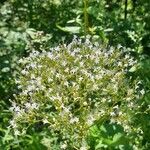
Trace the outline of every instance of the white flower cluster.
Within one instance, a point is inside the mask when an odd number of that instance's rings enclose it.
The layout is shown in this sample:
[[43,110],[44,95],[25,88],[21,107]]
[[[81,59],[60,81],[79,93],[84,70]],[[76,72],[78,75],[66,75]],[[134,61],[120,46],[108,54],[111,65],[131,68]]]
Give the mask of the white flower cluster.
[[[17,82],[20,89],[22,90],[16,99],[20,107],[16,104],[11,107],[11,110],[14,111],[14,117],[11,123],[12,126],[15,130],[21,119],[21,123],[28,121],[34,123],[35,120],[30,118],[38,116],[44,124],[48,124],[52,132],[59,131],[59,138],[61,137],[62,142],[66,141],[64,145],[59,146],[63,149],[68,149],[68,143],[73,147],[83,149],[80,141],[84,140],[88,132],[88,130],[92,125],[101,120],[110,120],[126,127],[130,121],[127,109],[131,111],[137,106],[134,104],[136,100],[136,93],[135,89],[136,81],[132,84],[126,77],[127,71],[131,67],[136,64],[136,61],[128,54],[117,48],[110,47],[109,49],[101,46],[97,43],[91,44],[89,37],[83,42],[79,39],[75,38],[69,45],[61,45],[55,48],[51,48],[49,52],[44,51],[41,53],[35,51],[31,53],[29,57],[19,60],[24,66],[19,79]],[[38,109],[37,113],[29,113],[30,110]],[[141,91],[142,95],[145,92]],[[18,117],[19,121],[16,121]]]
[[25,130],[23,129],[21,129],[22,133],[19,131],[18,120],[19,122],[21,118],[22,119],[27,116],[28,113],[28,116],[33,115],[35,112],[36,111],[38,110],[39,106],[40,105],[35,102],[33,102],[29,101],[31,102],[26,102],[22,105],[20,106],[14,102],[12,102],[12,105],[9,109],[12,113],[14,117],[12,118],[14,119],[10,120],[10,126],[8,126],[14,129],[14,134],[16,135],[20,135],[25,133]]

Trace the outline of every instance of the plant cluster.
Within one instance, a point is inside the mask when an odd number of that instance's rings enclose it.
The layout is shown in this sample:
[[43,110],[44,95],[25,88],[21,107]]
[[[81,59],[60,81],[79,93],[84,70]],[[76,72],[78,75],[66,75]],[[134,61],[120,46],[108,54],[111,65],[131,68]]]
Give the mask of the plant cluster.
[[110,48],[103,47],[96,42],[93,45],[90,41],[90,38],[86,38],[85,43],[80,39],[74,38],[72,42],[68,45],[64,44],[50,49],[48,52],[44,51],[40,52],[34,51],[27,57],[20,60],[20,63],[24,66],[19,77],[16,81],[21,92],[16,97],[16,101],[12,101],[12,105],[10,108],[13,114],[13,118],[10,122],[10,126],[13,130],[15,136],[20,136],[26,133],[31,126],[35,125],[35,129],[40,123],[43,129],[45,125],[50,131],[50,137],[52,137],[56,140],[51,140],[49,146],[52,147],[56,142],[60,149],[90,149],[86,140],[88,135],[88,131],[93,125],[100,124],[109,120],[112,123],[116,123],[122,126],[129,135],[133,131],[132,120],[133,115],[138,108],[138,100],[140,96],[144,94],[144,90],[139,91],[138,86],[138,80],[131,81],[131,77],[126,77],[130,68],[136,65],[136,61],[123,49],[110,47]]

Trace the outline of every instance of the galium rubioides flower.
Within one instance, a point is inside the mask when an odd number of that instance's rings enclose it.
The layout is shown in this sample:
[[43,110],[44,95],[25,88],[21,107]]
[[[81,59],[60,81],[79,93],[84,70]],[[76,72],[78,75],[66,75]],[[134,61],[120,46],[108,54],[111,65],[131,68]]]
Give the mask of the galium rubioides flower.
[[100,122],[108,120],[115,122],[125,127],[125,129],[130,130],[130,117],[133,109],[136,109],[137,105],[136,101],[138,97],[136,91],[137,81],[130,82],[131,78],[127,76],[128,71],[132,66],[136,65],[136,61],[126,52],[122,49],[113,47],[107,48],[96,43],[92,43],[88,37],[83,43],[81,39],[74,38],[72,42],[68,45],[64,44],[50,49],[50,52],[44,51],[40,53],[35,51],[32,52],[29,57],[21,59],[20,61],[23,66],[19,79],[17,81],[19,88],[21,91],[16,97],[16,104],[15,101],[10,109],[13,113],[13,117],[10,126],[17,131],[17,135],[23,131],[27,130],[26,125],[29,124],[33,124],[39,122],[46,126],[53,135],[57,136],[58,141],[58,145],[60,145],[60,149],[74,149],[72,148],[80,149],[84,144],[85,150],[89,147],[85,144],[85,140],[88,133],[88,129],[93,125]]

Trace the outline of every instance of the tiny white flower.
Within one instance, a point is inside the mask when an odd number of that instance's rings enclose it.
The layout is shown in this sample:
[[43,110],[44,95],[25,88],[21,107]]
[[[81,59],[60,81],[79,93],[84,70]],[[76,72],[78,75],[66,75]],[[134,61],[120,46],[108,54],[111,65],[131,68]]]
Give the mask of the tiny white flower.
[[12,128],[17,128],[17,125],[15,121],[13,120],[10,121],[10,126],[12,126]]
[[64,85],[68,87],[69,85],[70,84],[66,81],[65,80]]
[[87,120],[87,123],[89,126],[93,124],[95,120],[95,118],[91,115],[90,115]]
[[87,102],[83,102],[83,105],[86,106],[88,105]]
[[79,149],[82,150],[88,150],[86,146],[83,146]]
[[110,112],[110,116],[114,117],[115,116],[116,116],[115,112]]
[[145,90],[143,89],[139,92],[143,95],[145,94]]
[[69,72],[69,68],[65,68],[67,69],[63,70],[67,73]]
[[54,56],[53,55],[51,52],[48,52],[47,55],[50,59],[53,59]]
[[79,81],[82,81],[83,79],[83,77],[79,77]]
[[64,66],[64,68],[67,64],[64,60],[62,63],[62,66]]
[[20,110],[20,108],[21,107],[18,106],[14,107],[14,111],[17,112],[21,111]]
[[80,65],[80,67],[83,67],[84,64],[81,60]]
[[23,95],[27,95],[28,94],[28,90],[24,90],[24,92],[23,90],[21,94]]
[[78,122],[79,122],[79,118],[75,117],[73,118],[71,118],[70,121],[71,124]]
[[31,108],[34,109],[38,109],[39,107],[40,106],[36,103],[32,103]]
[[16,129],[15,128],[14,134],[15,136],[20,135],[20,131]]
[[42,120],[44,124],[50,123],[49,122],[46,118]]
[[20,72],[24,75],[27,75],[28,73],[25,69]]
[[35,69],[36,65],[35,63],[31,63],[30,65],[33,69],[34,67]]
[[64,111],[65,113],[69,113],[70,112],[69,108],[66,108],[65,106]]
[[65,143],[64,143],[59,147],[62,149],[66,149],[67,148],[67,144]]

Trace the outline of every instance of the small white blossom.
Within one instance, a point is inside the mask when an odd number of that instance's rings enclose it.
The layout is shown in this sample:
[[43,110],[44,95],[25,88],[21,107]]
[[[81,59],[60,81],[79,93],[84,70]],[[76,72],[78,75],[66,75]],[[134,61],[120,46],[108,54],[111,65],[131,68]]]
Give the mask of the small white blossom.
[[90,126],[94,123],[95,119],[92,115],[89,115],[87,120],[87,124]]
[[66,149],[67,148],[67,144],[65,143],[63,143],[60,148],[62,149]]
[[82,150],[88,150],[86,146],[83,146],[79,149]]
[[34,109],[38,109],[39,107],[39,105],[38,104],[34,102],[34,103],[31,104],[31,108]]
[[114,117],[115,116],[116,116],[115,112],[110,112],[110,116]]
[[19,134],[20,136],[20,131],[16,129],[14,132],[14,135],[18,136]]
[[13,120],[10,121],[10,126],[12,126],[12,128],[17,128],[17,125],[15,121]]
[[50,123],[49,122],[46,118],[42,120],[44,124]]
[[78,122],[79,122],[79,118],[75,117],[73,118],[71,118],[70,121],[71,124]]
[[25,70],[23,70],[20,72],[24,75],[27,75],[29,72],[24,69]]
[[28,110],[29,109],[31,108],[31,104],[27,102],[26,104],[25,102],[25,106]]
[[143,89],[139,92],[143,95],[145,94],[145,90]]

